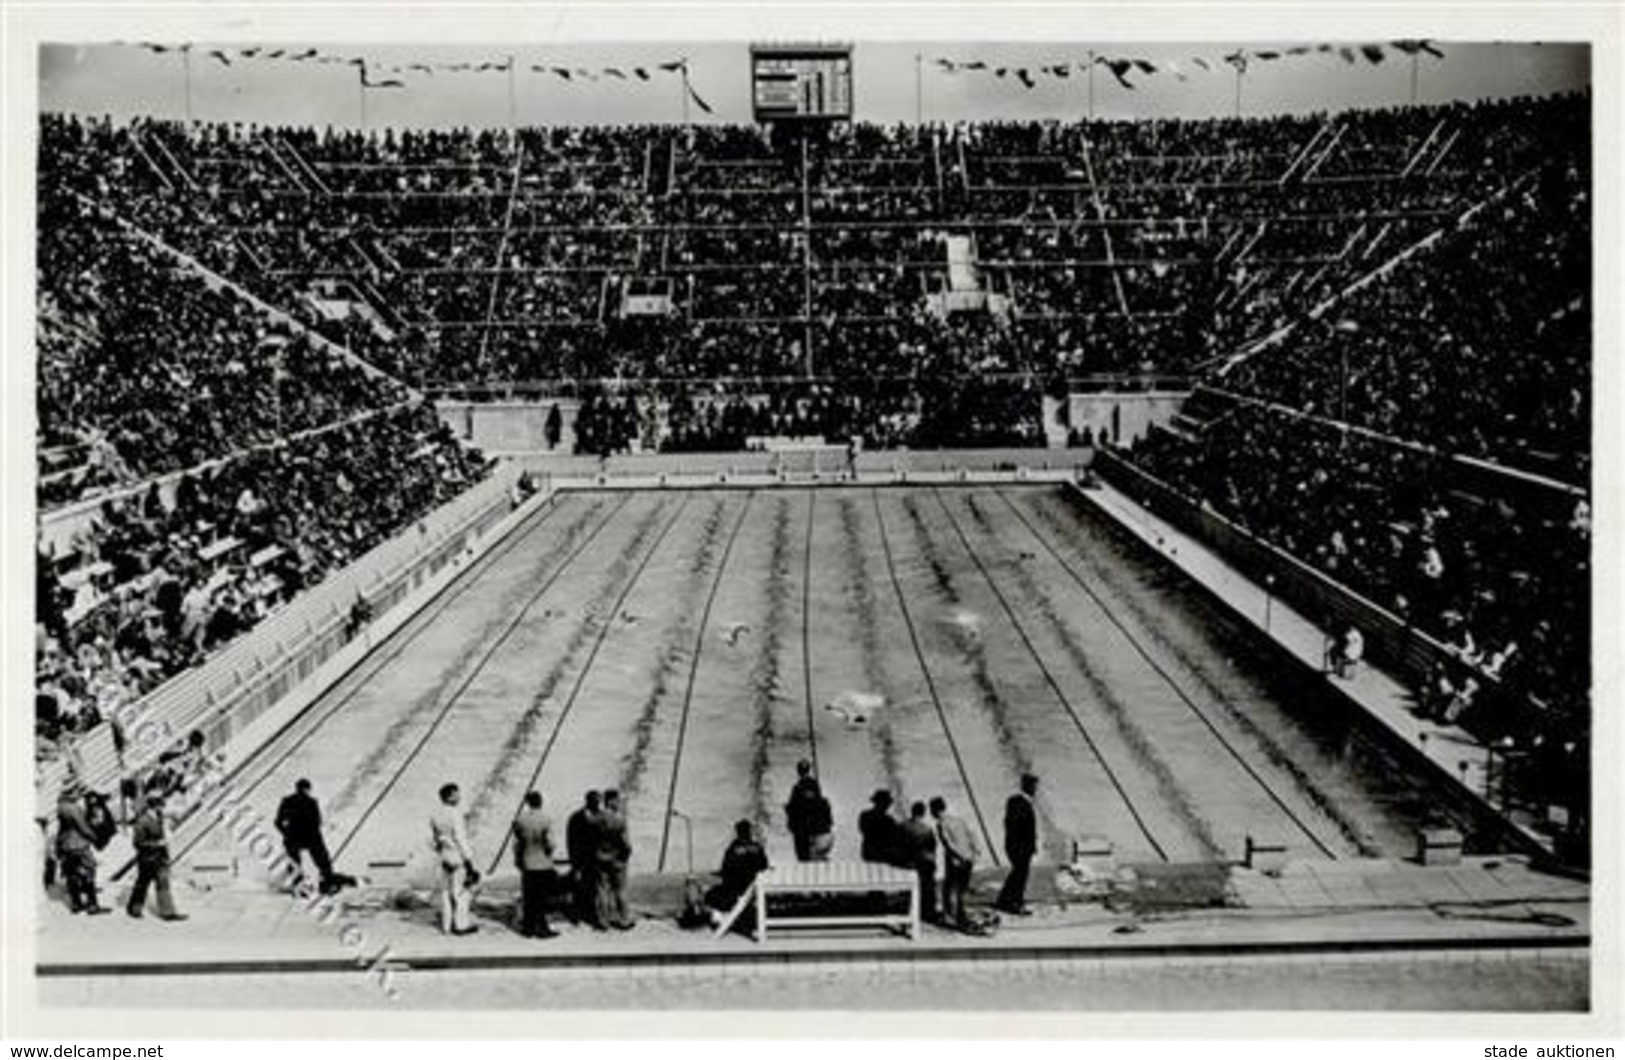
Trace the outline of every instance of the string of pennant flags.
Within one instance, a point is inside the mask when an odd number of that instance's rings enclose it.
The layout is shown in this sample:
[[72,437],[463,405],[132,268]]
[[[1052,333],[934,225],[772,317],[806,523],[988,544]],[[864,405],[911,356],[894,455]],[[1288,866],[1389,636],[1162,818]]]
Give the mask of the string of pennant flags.
[[[1108,71],[1122,88],[1133,91],[1144,78],[1169,74],[1185,82],[1198,70],[1205,75],[1228,66],[1239,78],[1254,64],[1333,55],[1347,64],[1381,65],[1393,52],[1418,60],[1423,54],[1439,60],[1445,55],[1437,42],[1427,39],[1403,39],[1382,42],[1301,44],[1280,48],[1237,49],[1221,55],[1195,55],[1177,59],[1090,53],[1089,60],[1015,66],[937,56],[929,60],[936,69],[947,75],[975,74],[1018,83],[1030,91],[1043,79],[1066,80],[1074,75],[1087,76],[1096,66]],[[689,100],[705,114],[714,114],[714,108],[692,87],[687,57],[645,65],[587,67],[521,62],[511,55],[498,60],[388,64],[314,47],[210,47],[190,43],[168,44],[136,41],[132,46],[154,54],[196,55],[230,67],[242,62],[282,62],[354,67],[362,89],[400,89],[408,87],[405,77],[453,74],[524,73],[551,77],[566,85],[607,81],[652,83],[663,75],[677,75]]]
[[1362,58],[1371,65],[1382,64],[1392,50],[1413,58],[1425,54],[1441,60],[1445,55],[1436,42],[1424,38],[1373,43],[1343,44],[1306,44],[1277,49],[1238,49],[1218,57],[1192,56],[1185,59],[1152,59],[1099,54],[1086,61],[1053,63],[1034,66],[995,65],[981,60],[962,61],[944,57],[933,57],[932,63],[945,74],[987,74],[999,79],[1012,79],[1030,90],[1036,87],[1040,78],[1068,79],[1075,73],[1087,75],[1095,65],[1106,69],[1124,89],[1133,90],[1137,85],[1130,79],[1169,73],[1184,82],[1192,69],[1208,73],[1226,64],[1240,75],[1253,63],[1268,63],[1307,56],[1335,55],[1348,64],[1358,63]]
[[154,54],[195,54],[230,67],[241,61],[275,61],[350,66],[357,70],[362,87],[377,89],[405,88],[404,75],[431,75],[452,73],[528,73],[552,76],[565,83],[610,81],[651,82],[660,74],[679,75],[690,99],[703,113],[712,114],[714,109],[694,88],[688,77],[688,59],[681,58],[655,64],[589,68],[520,62],[511,56],[492,61],[438,62],[416,62],[404,64],[371,63],[358,56],[337,54],[314,48],[247,47],[243,48],[205,47],[188,43],[176,44],[136,42],[135,47]]

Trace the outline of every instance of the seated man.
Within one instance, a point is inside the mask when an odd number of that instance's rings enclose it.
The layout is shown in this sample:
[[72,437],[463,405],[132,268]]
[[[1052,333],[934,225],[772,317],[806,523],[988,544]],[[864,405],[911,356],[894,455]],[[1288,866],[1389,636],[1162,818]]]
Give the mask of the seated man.
[[[752,886],[758,874],[770,867],[765,850],[755,837],[752,822],[742,819],[735,824],[735,836],[725,852],[719,872],[720,882],[706,892],[705,903],[710,910],[714,924],[719,924],[723,916],[732,910]],[[751,914],[747,913],[735,924],[747,924]]]

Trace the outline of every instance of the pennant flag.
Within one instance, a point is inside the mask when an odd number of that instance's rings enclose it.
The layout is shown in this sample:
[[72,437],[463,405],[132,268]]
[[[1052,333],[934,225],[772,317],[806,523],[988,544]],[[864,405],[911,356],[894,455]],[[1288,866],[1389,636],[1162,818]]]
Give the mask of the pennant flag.
[[1016,76],[1029,91],[1036,85],[1029,71],[1025,68],[1018,68],[1015,72]]
[[606,75],[621,80],[627,80],[627,75],[621,70],[617,68],[605,68],[603,72]]
[[1147,60],[1141,59],[1132,60],[1133,65],[1143,73],[1148,75],[1157,72],[1157,68],[1154,64]]
[[229,67],[231,64],[230,60],[223,51],[215,50],[210,50],[207,54],[211,57],[216,59],[224,65]]
[[266,53],[265,57],[273,59],[283,57],[286,52],[282,49],[276,49]]
[[1323,43],[1317,46],[1316,51],[1323,53],[1330,53],[1334,51],[1334,46],[1328,43]]
[[1420,50],[1436,58],[1443,59],[1446,54],[1433,42],[1425,39],[1418,42]]
[[165,54],[171,49],[160,44],[142,44],[141,47],[156,54]]
[[709,115],[713,113],[712,107],[698,94],[690,83],[688,89],[689,94],[694,103],[703,112]]
[[319,54],[317,49],[312,48],[298,54],[290,56],[291,59],[301,61],[316,57]]
[[1069,78],[1071,71],[1070,64],[1058,64],[1048,68],[1053,75],[1059,78]]
[[1371,44],[1361,45],[1360,50],[1367,60],[1373,64],[1379,64],[1383,62],[1385,55],[1382,49],[1379,45]]
[[1223,57],[1226,62],[1231,65],[1240,73],[1244,73],[1247,67],[1247,59],[1246,55],[1242,50],[1238,50]]
[[1344,61],[1351,64],[1356,62],[1357,58],[1353,48],[1346,46],[1342,46],[1338,48],[1339,54]]
[[262,49],[255,47],[253,48],[242,49],[239,54],[243,57],[248,58],[256,57]]
[[647,69],[643,67],[635,67],[632,72],[641,80],[646,81],[650,80],[651,75]]
[[575,73],[579,76],[590,81],[594,81],[598,80],[598,76],[588,69],[582,68],[576,68]]
[[1263,61],[1273,61],[1280,58],[1281,53],[1274,51],[1265,50],[1263,51],[1256,51],[1252,54]]
[[1004,67],[999,67],[994,71],[995,77],[1003,79],[1007,74],[1008,70]]
[[1132,69],[1132,63],[1128,60],[1099,59],[1098,61],[1106,65],[1118,82],[1126,89],[1133,90],[1135,86],[1127,80],[1126,74]]
[[552,72],[564,80],[568,81],[572,80],[573,74],[568,68],[553,67]]
[[1198,57],[1193,57],[1192,62],[1205,71],[1211,71],[1211,66],[1204,58]]
[[936,65],[947,72],[955,72],[957,69],[957,64],[951,60],[939,57],[934,60]]
[[[1314,51],[1315,47],[1304,45],[1290,48],[1286,50],[1285,54],[1293,56],[1298,56],[1308,54]],[[1322,45],[1323,48],[1330,47]]]
[[658,68],[667,72],[678,72],[686,69],[686,60],[678,60],[659,64]]
[[473,63],[461,63],[447,64],[444,68],[450,71],[462,72],[473,70]]
[[988,69],[987,63],[983,61],[974,61],[963,64],[963,68],[967,70],[984,71]]
[[433,76],[433,67],[428,64],[418,63],[408,65],[407,70],[412,71],[417,71],[425,73]]

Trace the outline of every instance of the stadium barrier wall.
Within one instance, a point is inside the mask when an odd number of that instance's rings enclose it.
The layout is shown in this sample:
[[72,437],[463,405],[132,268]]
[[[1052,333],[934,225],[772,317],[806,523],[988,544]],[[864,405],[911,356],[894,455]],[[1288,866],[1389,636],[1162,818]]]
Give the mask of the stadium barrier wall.
[[[607,478],[727,474],[766,476],[782,468],[791,474],[802,475],[814,470],[827,475],[847,471],[846,452],[836,445],[816,454],[816,467],[807,451],[621,454],[602,460],[593,456],[568,454],[534,454],[512,457],[515,464],[540,475],[587,481],[603,474]],[[964,450],[890,450],[855,453],[855,469],[860,476],[890,475],[899,472],[971,472],[1025,469],[1068,470],[1089,466],[1096,450],[1087,447],[1070,449],[1019,448]]]
[[[1440,643],[1405,625],[1400,619],[1198,504],[1110,452],[1103,452],[1095,466],[1100,477],[1180,532],[1191,536],[1259,585],[1270,585],[1270,593],[1324,630],[1358,624],[1367,643],[1367,662],[1404,677],[1414,676],[1419,665],[1424,676],[1435,659],[1451,667],[1453,675],[1465,666]],[[1482,812],[1475,815],[1508,847],[1552,865],[1578,864],[1571,851],[1553,850],[1507,815],[1506,810],[1422,749],[1397,736],[1356,698],[1332,682],[1330,686],[1372,731],[1385,738],[1385,745],[1417,768],[1431,774]],[[1239,613],[1263,644],[1269,644],[1295,666],[1303,661],[1256,624],[1256,617]],[[1223,607],[1236,611],[1233,601],[1203,585],[1204,590]],[[1485,695],[1500,695],[1499,689],[1485,688]],[[1480,674],[1481,680],[1494,686],[1494,679]]]
[[[204,732],[210,753],[224,753],[228,767],[253,752],[236,738],[274,706],[285,700],[348,645],[369,641],[387,621],[392,627],[410,617],[400,603],[432,579],[451,577],[461,565],[453,562],[479,545],[490,545],[490,532],[513,510],[509,491],[520,470],[503,463],[489,477],[285,605],[199,667],[181,674],[118,713],[127,744],[120,754],[108,720],[77,740],[72,755],[81,779],[93,789],[113,794],[121,778],[152,768],[161,754],[195,729]],[[69,764],[65,755],[40,767],[36,795],[41,809],[52,805]],[[373,622],[358,636],[347,635],[351,606],[364,597],[373,608]]]
[[[1401,617],[1356,593],[1288,553],[1268,543],[1131,464],[1113,452],[1104,451],[1095,465],[1100,475],[1149,510],[1211,547],[1255,583],[1270,585],[1275,595],[1326,630],[1339,632],[1353,625],[1362,631],[1369,660],[1419,685],[1440,664],[1455,672],[1464,665],[1446,646],[1406,623]],[[1495,679],[1474,671],[1488,692]]]

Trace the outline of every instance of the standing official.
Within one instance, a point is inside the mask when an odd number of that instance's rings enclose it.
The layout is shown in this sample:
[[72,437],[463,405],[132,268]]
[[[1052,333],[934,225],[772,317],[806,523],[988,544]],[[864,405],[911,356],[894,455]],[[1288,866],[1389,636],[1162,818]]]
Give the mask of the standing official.
[[94,852],[102,843],[91,823],[84,790],[77,780],[66,781],[58,794],[56,850],[71,911],[97,915],[111,911],[99,905],[96,878],[97,863]]
[[1032,913],[1026,902],[1026,892],[1031,862],[1037,850],[1037,817],[1034,799],[1038,788],[1039,777],[1027,772],[1020,779],[1020,790],[1007,800],[1004,822],[1004,847],[1011,866],[996,904],[999,911],[1018,916],[1027,916]]
[[573,902],[573,916],[576,922],[590,925],[599,931],[606,928],[598,912],[596,859],[602,811],[599,791],[587,791],[584,797],[583,805],[571,814],[566,823],[567,855],[570,861]]
[[965,820],[948,812],[945,800],[941,796],[931,799],[930,808],[937,822],[937,831],[943,853],[942,912],[944,920],[963,930],[970,926],[965,902],[975,865],[979,858],[980,853],[974,832]]
[[319,873],[321,893],[331,893],[337,889],[330,857],[321,832],[322,818],[319,803],[310,793],[312,786],[308,779],[301,778],[296,781],[294,792],[284,797],[279,805],[274,824],[283,838],[286,855],[297,873],[293,881],[295,887],[304,879],[302,855],[307,850]]
[[828,860],[833,844],[833,816],[829,802],[822,792],[819,781],[812,774],[812,763],[804,759],[797,763],[798,778],[785,806],[788,829],[792,836],[796,859],[801,862]]
[[167,843],[163,810],[165,798],[159,790],[147,794],[145,805],[132,826],[132,836],[137,856],[137,877],[127,905],[127,913],[134,918],[142,917],[149,886],[155,889],[159,918],[166,921],[178,921],[188,919],[185,914],[178,913],[174,907],[170,879],[170,855]]
[[871,797],[871,807],[859,814],[858,825],[860,836],[860,857],[864,862],[894,864],[898,858],[899,836],[899,823],[889,812],[894,798],[888,790],[878,788]]
[[447,783],[439,789],[440,805],[430,819],[431,841],[441,868],[441,929],[445,934],[466,935],[478,931],[471,917],[472,887],[479,881],[479,874],[473,863],[473,851],[468,837],[465,818],[459,808],[460,792],[458,785]]
[[551,821],[543,811],[543,799],[540,793],[531,790],[525,797],[524,804],[512,826],[515,862],[521,874],[522,887],[521,910],[521,934],[534,938],[551,938],[558,934],[546,922],[546,904],[556,889],[557,874],[553,858],[554,846]]
[[629,914],[625,899],[628,866],[631,852],[627,822],[622,810],[619,793],[611,790],[603,793],[603,807],[599,821],[596,869],[598,875],[599,917],[611,927],[620,930],[629,930],[634,926]]
[[911,806],[909,819],[900,825],[902,855],[899,865],[916,872],[920,894],[922,919],[929,923],[937,921],[936,881],[937,836],[927,818],[927,805],[917,800]]

